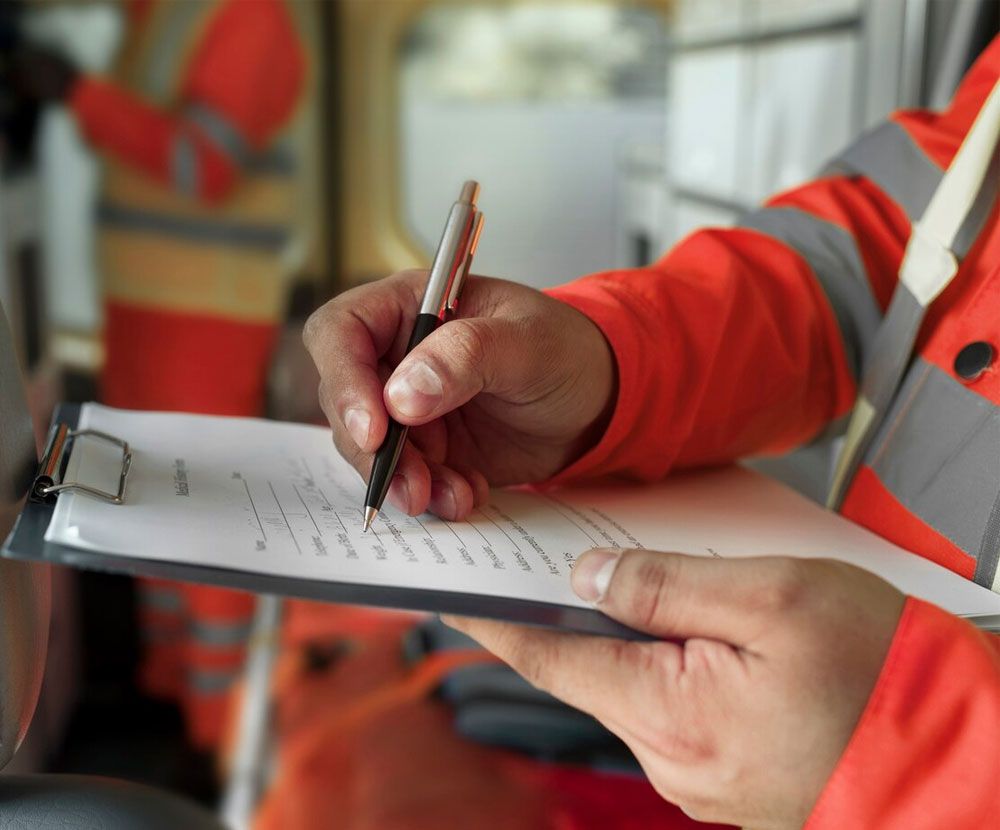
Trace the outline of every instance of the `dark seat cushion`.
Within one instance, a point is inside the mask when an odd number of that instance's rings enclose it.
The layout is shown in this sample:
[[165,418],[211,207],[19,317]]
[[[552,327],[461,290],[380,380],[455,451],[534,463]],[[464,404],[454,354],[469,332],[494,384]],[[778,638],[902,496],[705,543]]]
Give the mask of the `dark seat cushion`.
[[0,775],[0,830],[76,830],[85,828],[99,830],[227,830],[218,818],[202,808],[177,796],[145,786],[119,780],[87,776],[59,775]]

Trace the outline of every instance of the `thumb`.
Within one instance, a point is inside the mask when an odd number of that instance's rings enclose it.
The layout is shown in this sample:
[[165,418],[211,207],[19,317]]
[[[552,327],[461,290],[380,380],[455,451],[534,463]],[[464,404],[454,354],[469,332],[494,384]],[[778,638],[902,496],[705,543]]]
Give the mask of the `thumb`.
[[511,321],[482,318],[464,318],[446,323],[426,338],[401,361],[387,382],[384,395],[387,408],[395,419],[407,425],[423,424],[461,406],[480,392],[497,392],[503,388],[513,388],[521,375],[526,353],[531,351],[523,338],[517,337]]
[[663,638],[708,638],[743,647],[758,637],[767,627],[782,596],[792,599],[795,568],[783,568],[780,558],[722,559],[645,550],[595,550],[582,554],[572,572],[572,585],[577,594],[617,621],[636,629]]

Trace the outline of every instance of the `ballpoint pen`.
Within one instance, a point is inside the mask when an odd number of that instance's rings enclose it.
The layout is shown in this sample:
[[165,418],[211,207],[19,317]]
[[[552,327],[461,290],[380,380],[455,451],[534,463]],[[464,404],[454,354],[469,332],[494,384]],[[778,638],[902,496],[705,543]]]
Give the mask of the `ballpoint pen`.
[[[478,243],[483,223],[483,215],[476,207],[479,191],[478,183],[470,180],[464,183],[458,200],[452,206],[429,273],[422,301],[406,351],[408,353],[454,313]],[[366,493],[364,511],[364,531],[368,530],[380,510],[392,479],[409,429],[390,418],[386,437],[375,455]]]

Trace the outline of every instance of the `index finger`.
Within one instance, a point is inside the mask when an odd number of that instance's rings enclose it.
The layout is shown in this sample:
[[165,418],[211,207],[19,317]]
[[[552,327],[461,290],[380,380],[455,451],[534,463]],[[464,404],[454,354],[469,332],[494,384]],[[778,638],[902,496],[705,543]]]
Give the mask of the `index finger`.
[[303,330],[303,340],[320,373],[320,403],[334,431],[346,430],[364,452],[374,452],[383,440],[389,419],[383,401],[383,380],[379,375],[379,360],[396,345],[399,338],[406,336],[406,321],[412,318],[419,303],[420,272],[404,272],[383,280],[348,291],[325,304],[310,317]]
[[574,707],[590,714],[605,723],[633,727],[639,719],[652,716],[651,701],[676,716],[678,709],[673,693],[684,670],[683,646],[672,642],[642,642],[561,632],[482,619],[449,616],[442,619],[449,625],[465,633],[501,659],[532,684]]

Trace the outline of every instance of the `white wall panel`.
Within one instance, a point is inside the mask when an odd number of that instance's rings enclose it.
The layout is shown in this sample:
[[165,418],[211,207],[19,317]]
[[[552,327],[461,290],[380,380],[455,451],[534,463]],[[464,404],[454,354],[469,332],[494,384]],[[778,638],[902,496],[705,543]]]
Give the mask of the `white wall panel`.
[[676,42],[687,44],[742,35],[748,33],[751,20],[751,0],[679,0],[675,8],[673,33]]
[[[42,246],[49,318],[58,328],[90,333],[100,326],[100,282],[96,264],[93,213],[98,190],[98,163],[92,151],[82,140],[74,120],[64,106],[48,107],[40,122],[37,143],[43,233]],[[84,6],[40,8],[30,22],[34,37],[70,55],[75,62],[89,72],[101,72],[108,68],[122,34],[122,23],[117,9],[110,2]]]
[[671,245],[699,228],[712,227],[728,227],[733,225],[738,217],[736,212],[712,205],[680,197],[675,199],[673,207],[672,237],[669,241]]
[[590,272],[612,267],[616,259],[618,162],[626,148],[637,143],[659,145],[665,128],[663,109],[659,102],[563,102],[557,108],[542,102],[466,102],[404,101],[401,111],[402,155],[402,213],[409,228],[430,255],[441,234],[441,224],[465,177],[477,179],[482,185],[481,205],[487,221],[474,265],[477,272],[510,278],[538,287],[551,286]]
[[765,44],[756,49],[753,70],[753,90],[748,99],[750,127],[748,142],[744,144],[741,164],[748,172],[745,191],[740,194],[740,201],[755,203],[775,192],[798,184],[814,176],[826,161],[848,144],[858,130],[858,107],[854,104],[859,50],[855,36],[848,31]]
[[742,49],[735,46],[680,54],[673,64],[670,77],[671,125],[668,143],[670,177],[673,186],[700,192],[723,199],[736,199],[743,186],[738,164],[740,142],[746,126],[743,122],[744,93],[747,88],[748,59]]
[[861,0],[752,0],[748,16],[755,31],[764,32],[821,24],[853,16],[861,11]]

